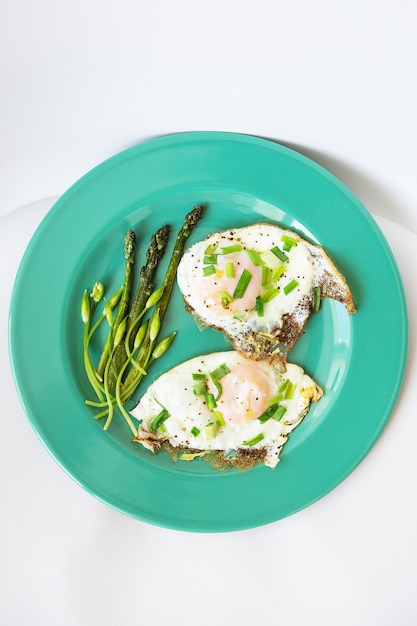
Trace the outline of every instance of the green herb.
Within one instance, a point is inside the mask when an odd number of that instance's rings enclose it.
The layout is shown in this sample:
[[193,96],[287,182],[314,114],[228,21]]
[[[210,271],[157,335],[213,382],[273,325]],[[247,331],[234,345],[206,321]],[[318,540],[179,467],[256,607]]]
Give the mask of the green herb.
[[224,363],[217,367],[214,371],[209,374],[218,392],[216,399],[216,402],[221,397],[222,393],[222,386],[220,380],[227,374],[231,372],[227,365]]
[[243,250],[242,245],[238,244],[235,244],[230,246],[224,247],[221,248],[222,252],[222,254],[226,255],[232,253],[237,252]]
[[259,317],[263,317],[264,315],[264,300],[260,297],[262,296],[257,296],[256,298],[255,305],[255,309],[258,316]]
[[208,423],[205,427],[205,434],[206,438],[208,441],[213,439],[216,437],[218,430],[218,426],[216,421],[215,421]]
[[290,236],[283,234],[281,237],[281,241],[286,244],[290,246],[290,247],[297,246],[298,242],[298,240]]
[[221,298],[221,303],[223,308],[227,309],[230,302],[233,302],[233,299],[231,295],[224,291],[220,291],[219,294]]
[[191,430],[191,434],[196,437],[200,433],[200,429],[195,426],[193,426]]
[[207,375],[202,373],[193,373],[192,375],[192,379],[195,380],[207,380]]
[[276,246],[275,247],[271,249],[271,251],[279,260],[283,262],[288,261],[288,256],[283,252]]
[[276,283],[285,271],[285,269],[286,269],[284,265],[281,265],[274,270],[272,276],[272,281]]
[[216,254],[212,254],[208,255],[205,255],[203,261],[204,264],[208,265],[213,264],[217,264],[218,262],[218,255]]
[[264,303],[267,303],[274,299],[279,293],[279,289],[277,288],[272,287],[267,290],[261,294],[261,297]]
[[207,408],[211,411],[217,407],[217,404],[213,394],[211,393],[206,393],[205,395],[205,399],[207,406]]
[[262,259],[260,255],[256,250],[246,249],[246,251],[250,259],[255,266],[263,266],[265,263]]
[[203,273],[204,277],[207,277],[212,275],[216,273],[216,269],[214,265],[210,265],[203,268]]
[[217,248],[217,244],[215,243],[213,243],[206,247],[204,254],[206,255],[210,255],[214,253]]
[[293,279],[283,288],[283,290],[286,296],[287,295],[296,288],[299,284],[297,280]]
[[262,268],[262,286],[265,287],[270,286],[273,274],[273,269],[265,265],[263,265]]
[[193,391],[194,395],[202,395],[206,394],[207,390],[206,380],[199,380],[193,387]]
[[168,411],[165,407],[163,407],[160,413],[155,416],[150,425],[151,430],[154,432],[160,427],[160,425],[170,417],[170,413]]
[[235,274],[234,271],[234,263],[232,262],[226,262],[225,265],[225,272],[226,278],[233,278]]
[[233,294],[233,298],[237,299],[242,298],[247,288],[252,277],[252,274],[246,269],[244,269],[240,277],[236,286]]
[[221,427],[225,425],[225,421],[222,413],[218,411],[213,411],[213,416],[218,426]]
[[247,440],[242,443],[242,445],[247,446],[253,446],[255,445],[264,439],[264,435],[261,433],[259,433],[259,434],[251,439]]

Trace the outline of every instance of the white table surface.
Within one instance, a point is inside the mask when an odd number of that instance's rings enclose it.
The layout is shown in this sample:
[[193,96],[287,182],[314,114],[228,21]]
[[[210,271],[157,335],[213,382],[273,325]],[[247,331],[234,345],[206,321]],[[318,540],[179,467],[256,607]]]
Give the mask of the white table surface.
[[417,414],[414,396],[417,387],[416,318],[410,314],[410,357],[402,393],[386,429],[364,461],[341,485],[314,505],[286,519],[252,530],[212,535],[167,530],[139,522],[109,508],[81,489],[56,463],[38,440],[23,412],[12,380],[7,349],[7,314],[12,284],[24,248],[54,199],[93,166],[125,148],[154,136],[192,130],[220,130],[247,133],[273,138],[309,156],[338,176],[375,216],[391,246],[402,274],[410,312],[417,308],[417,79],[417,6],[414,0],[342,1],[216,0],[203,4],[195,1],[63,0],[3,0],[0,9],[0,378],[2,427],[0,433],[0,624],[9,626],[178,625],[193,623],[205,626],[276,624],[295,626],[414,626],[417,622]]

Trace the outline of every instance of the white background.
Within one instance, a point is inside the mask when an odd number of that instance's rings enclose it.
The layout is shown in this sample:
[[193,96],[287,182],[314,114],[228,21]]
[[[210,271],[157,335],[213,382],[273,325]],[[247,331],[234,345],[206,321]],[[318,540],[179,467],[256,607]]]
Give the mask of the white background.
[[155,136],[190,130],[220,130],[248,133],[275,139],[318,161],[345,183],[377,218],[393,249],[402,272],[410,308],[417,303],[415,280],[417,268],[417,119],[417,7],[414,0],[351,1],[309,0],[199,1],[57,0],[2,0],[0,7],[0,173],[1,381],[2,413],[0,439],[0,623],[7,625],[149,625],[194,623],[204,625],[279,623],[294,625],[412,626],[417,623],[417,510],[416,409],[413,395],[417,381],[414,319],[411,328],[411,357],[404,390],[387,428],[367,458],[343,484],[315,505],[285,520],[253,530],[216,535],[189,534],[152,527],[124,516],[89,496],[60,469],[38,441],[20,407],[13,384],[7,357],[7,312],[12,282],[24,248],[51,201],[92,167],[121,150]]

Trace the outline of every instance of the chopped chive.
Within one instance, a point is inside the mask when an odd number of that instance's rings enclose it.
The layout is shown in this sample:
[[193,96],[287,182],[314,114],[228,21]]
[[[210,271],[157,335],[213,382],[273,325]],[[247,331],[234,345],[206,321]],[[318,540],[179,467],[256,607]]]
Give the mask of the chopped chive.
[[263,317],[264,315],[264,301],[261,296],[257,296],[256,298],[255,305],[255,309],[258,316],[259,317]]
[[246,269],[244,269],[239,279],[233,294],[233,298],[237,299],[242,298],[253,275]]
[[283,251],[285,252],[289,252],[291,250],[292,246],[289,242],[285,242],[283,245]]
[[222,413],[218,411],[213,411],[213,416],[218,426],[221,427],[225,425],[225,421]]
[[275,247],[271,249],[271,251],[277,258],[283,262],[287,261],[289,257],[276,246]]
[[206,255],[210,255],[214,253],[217,248],[217,244],[215,243],[213,243],[206,247],[204,254]]
[[298,240],[290,236],[283,234],[281,237],[281,241],[284,243],[289,245],[290,247],[297,246],[298,242]]
[[208,255],[205,255],[203,261],[204,264],[208,265],[213,264],[217,264],[218,262],[218,255],[216,254],[212,254]]
[[269,302],[276,297],[279,293],[279,289],[277,288],[271,287],[271,288],[265,291],[261,296],[264,303],[268,303]]
[[284,394],[284,398],[285,400],[289,400],[293,399],[295,388],[296,390],[296,383],[292,383],[289,381],[288,380],[288,384],[285,390]]
[[170,414],[166,408],[163,408],[161,412],[157,415],[155,416],[150,425],[151,430],[155,432],[160,426],[164,421],[170,417]]
[[207,388],[206,381],[204,380],[199,380],[193,387],[193,391],[194,395],[202,395],[206,393],[207,392]]
[[259,253],[255,250],[250,249],[246,249],[246,251],[250,259],[255,266],[263,266],[265,263],[262,259]]
[[223,308],[227,309],[230,302],[233,302],[233,299],[231,295],[224,291],[220,291],[219,294],[221,298],[221,303]]
[[221,383],[219,382],[221,378],[230,372],[230,370],[227,365],[223,363],[223,364],[218,367],[212,372],[210,374],[211,379],[216,387],[218,394],[215,399],[217,402],[221,396],[223,391]]
[[233,262],[226,262],[225,265],[225,272],[226,278],[233,278],[235,274],[234,271],[234,266]]
[[264,423],[273,417],[279,405],[277,402],[270,405],[257,419],[262,423]]
[[264,435],[261,433],[259,433],[259,434],[251,439],[247,440],[242,443],[242,445],[249,446],[253,446],[255,445],[264,439]]
[[321,298],[321,291],[320,286],[315,286],[313,289],[313,300],[312,311],[317,313],[320,308]]
[[191,430],[191,434],[196,437],[200,433],[200,429],[199,429],[195,426],[193,426]]
[[228,254],[233,253],[239,251],[241,251],[243,248],[241,244],[235,244],[230,246],[224,247],[221,248],[222,252],[222,254]]
[[206,423],[205,429],[205,433],[207,441],[208,440],[210,440],[216,437],[218,430],[218,426],[216,421],[215,421],[207,424]]
[[270,285],[273,275],[273,269],[263,264],[262,268],[262,286],[265,287]]
[[206,277],[212,275],[216,273],[216,269],[214,265],[210,265],[203,268],[203,275]]
[[272,416],[273,419],[277,421],[280,421],[284,415],[287,409],[284,406],[280,405],[277,408],[277,409],[273,415]]
[[212,371],[210,375],[213,381],[215,379],[219,380],[224,376],[229,373],[230,373],[230,370],[228,366],[224,363],[223,363],[214,370]]
[[298,282],[297,280],[293,279],[283,288],[285,295],[287,295],[297,287],[299,283]]
[[211,393],[205,393],[205,398],[207,406],[207,408],[211,411],[217,407],[217,404],[213,394]]
[[272,276],[272,281],[276,282],[277,281],[278,281],[281,276],[285,271],[285,266],[283,265],[281,265],[274,270]]
[[207,375],[202,373],[193,373],[192,375],[192,379],[195,380],[207,380]]

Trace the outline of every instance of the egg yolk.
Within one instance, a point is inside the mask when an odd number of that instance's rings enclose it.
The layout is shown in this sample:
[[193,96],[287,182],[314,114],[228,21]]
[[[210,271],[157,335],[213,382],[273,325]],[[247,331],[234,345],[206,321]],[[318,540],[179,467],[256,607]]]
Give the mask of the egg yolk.
[[[226,273],[220,265],[215,274],[207,277],[202,277],[199,283],[199,295],[200,299],[210,311],[220,317],[231,316],[238,312],[254,310],[256,298],[262,291],[262,268],[253,264],[249,257],[244,251],[232,257],[226,260],[233,263],[234,271],[234,276],[230,278],[226,277]],[[222,304],[222,297],[221,292],[225,292],[232,296],[244,269],[250,272],[251,278],[242,298],[238,298],[228,302],[226,308]]]
[[222,390],[222,394],[218,402],[218,408],[227,422],[240,424],[257,418],[267,409],[269,400],[273,393],[268,377],[262,370],[257,363],[241,363],[235,366],[232,371],[225,375],[221,380]]

